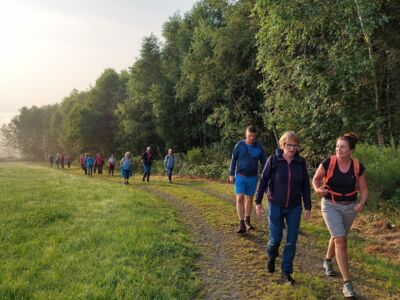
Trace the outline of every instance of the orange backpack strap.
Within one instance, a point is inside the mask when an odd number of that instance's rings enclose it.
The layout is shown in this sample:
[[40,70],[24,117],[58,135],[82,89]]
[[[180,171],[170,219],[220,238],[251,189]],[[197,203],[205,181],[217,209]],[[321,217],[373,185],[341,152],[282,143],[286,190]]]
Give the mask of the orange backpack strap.
[[324,176],[323,181],[324,185],[325,183],[326,185],[329,180],[329,179],[333,177],[334,170],[336,163],[337,159],[336,155],[333,155],[330,157],[330,161],[328,169],[325,176]]
[[353,163],[354,173],[356,180],[356,185],[359,177],[360,167],[360,165],[359,160],[355,158],[353,158]]

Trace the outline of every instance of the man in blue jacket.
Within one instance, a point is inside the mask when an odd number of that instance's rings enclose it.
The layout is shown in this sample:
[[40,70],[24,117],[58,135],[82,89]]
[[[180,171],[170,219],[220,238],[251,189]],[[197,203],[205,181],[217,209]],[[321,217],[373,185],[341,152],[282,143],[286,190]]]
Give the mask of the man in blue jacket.
[[240,221],[237,233],[244,233],[248,230],[253,229],[250,220],[251,213],[253,208],[253,197],[256,190],[258,179],[259,161],[261,165],[261,170],[265,164],[265,153],[263,147],[256,140],[257,133],[255,127],[250,126],[246,128],[245,139],[240,141],[236,144],[232,154],[232,159],[230,169],[230,174],[229,181],[235,184],[236,202],[237,213]]

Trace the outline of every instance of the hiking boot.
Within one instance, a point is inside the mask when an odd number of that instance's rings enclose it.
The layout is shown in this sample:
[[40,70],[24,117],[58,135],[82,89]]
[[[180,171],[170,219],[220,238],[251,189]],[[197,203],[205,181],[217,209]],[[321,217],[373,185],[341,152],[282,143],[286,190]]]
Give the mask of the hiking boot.
[[238,228],[237,233],[242,234],[242,233],[246,233],[246,228],[244,220],[241,220],[239,226],[239,230]]
[[275,259],[270,258],[267,263],[267,269],[269,273],[274,273],[275,271]]
[[336,272],[333,269],[333,264],[331,259],[327,259],[325,258],[323,263],[323,267],[325,270],[325,274],[328,276],[336,276]]
[[353,288],[352,283],[351,281],[348,281],[344,283],[343,287],[343,291],[344,297],[348,298],[352,298],[355,299],[357,295]]
[[295,280],[291,277],[291,274],[283,273],[282,272],[282,277],[281,275],[282,281],[284,284],[293,285],[295,284]]
[[251,225],[250,218],[251,217],[246,217],[245,222],[245,224],[247,231],[252,230],[255,228]]

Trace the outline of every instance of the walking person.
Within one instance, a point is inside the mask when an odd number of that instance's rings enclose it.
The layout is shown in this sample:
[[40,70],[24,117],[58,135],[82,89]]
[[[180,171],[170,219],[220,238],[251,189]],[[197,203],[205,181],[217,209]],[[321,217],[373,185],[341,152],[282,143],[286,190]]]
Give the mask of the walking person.
[[85,164],[87,171],[87,175],[90,177],[94,176],[93,175],[93,167],[95,159],[91,156],[91,153],[88,153],[85,160]]
[[55,162],[57,166],[58,169],[60,166],[60,155],[57,153],[56,155]]
[[175,157],[171,148],[170,150],[169,148],[168,153],[165,157],[164,162],[164,166],[167,171],[168,178],[170,183],[172,183],[172,174],[174,167],[175,161]]
[[[355,297],[356,293],[352,285],[349,268],[347,248],[347,236],[357,213],[363,212],[368,196],[368,188],[365,173],[365,167],[356,159],[352,157],[358,138],[354,133],[347,133],[337,138],[336,143],[336,154],[322,161],[317,170],[312,182],[315,192],[322,197],[321,204],[321,209],[324,220],[331,236],[323,265],[326,275],[331,276],[336,276],[332,261],[335,257],[343,279],[343,293],[345,297]],[[360,192],[360,199],[357,204],[357,186]]]
[[114,176],[114,172],[115,168],[116,159],[114,155],[115,154],[111,154],[110,158],[108,159],[108,163],[109,173],[108,171],[109,176]]
[[65,158],[64,154],[61,154],[60,160],[60,164],[62,168],[63,170],[64,168],[65,162]]
[[85,174],[86,175],[87,175],[86,160],[86,154],[80,154],[80,165]]
[[104,162],[104,158],[101,153],[98,153],[96,156],[96,161],[95,163],[97,167],[98,173],[99,175],[104,173],[101,171],[103,171]]
[[71,166],[71,159],[69,155],[66,155],[65,158],[65,163],[66,163],[68,168],[72,167]]
[[97,164],[99,153],[96,153],[95,157],[94,158],[94,170],[93,170],[95,174],[97,171],[98,164],[97,166]]
[[121,175],[124,179],[124,184],[127,185],[129,184],[129,177],[132,176],[133,165],[132,156],[131,152],[127,151],[124,156],[120,162]]
[[243,233],[254,228],[251,224],[251,215],[253,207],[253,197],[257,187],[259,163],[263,169],[265,162],[265,153],[263,147],[256,140],[257,132],[255,127],[250,126],[246,128],[245,135],[245,139],[240,141],[236,144],[232,154],[232,159],[230,169],[230,174],[229,181],[235,184],[236,202],[236,207],[239,220],[239,228],[236,233]]
[[275,262],[283,235],[283,230],[286,226],[286,243],[283,251],[281,264],[282,280],[286,283],[292,285],[295,281],[291,275],[293,272],[293,265],[302,212],[302,202],[304,205],[304,219],[308,221],[310,217],[311,203],[310,186],[309,177],[305,160],[298,154],[299,140],[298,135],[292,131],[288,131],[282,135],[279,141],[280,148],[276,150],[275,154],[269,157],[262,173],[256,193],[256,213],[258,216],[262,215],[262,206],[261,204],[264,193],[267,189],[268,207],[269,241],[267,247],[268,260],[267,265],[267,269],[269,273],[275,272]]
[[142,181],[144,182],[147,176],[147,182],[149,182],[150,172],[151,174],[151,169],[153,158],[153,156],[151,152],[151,147],[147,147],[146,152],[144,152],[141,158],[142,163],[144,168],[144,173]]
[[48,157],[49,163],[50,163],[50,167],[52,168],[54,160],[54,157],[51,153]]

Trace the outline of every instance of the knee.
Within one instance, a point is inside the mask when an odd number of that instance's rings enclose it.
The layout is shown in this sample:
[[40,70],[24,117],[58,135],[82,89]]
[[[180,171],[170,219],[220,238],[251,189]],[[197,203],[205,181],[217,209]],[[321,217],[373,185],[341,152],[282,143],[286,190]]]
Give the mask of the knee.
[[342,249],[346,248],[347,244],[347,242],[346,237],[336,237],[334,238],[335,248],[344,248]]
[[245,200],[246,202],[251,203],[252,203],[253,199],[253,197],[247,196],[246,195]]
[[237,196],[237,203],[242,204],[244,203],[244,197],[242,196]]

